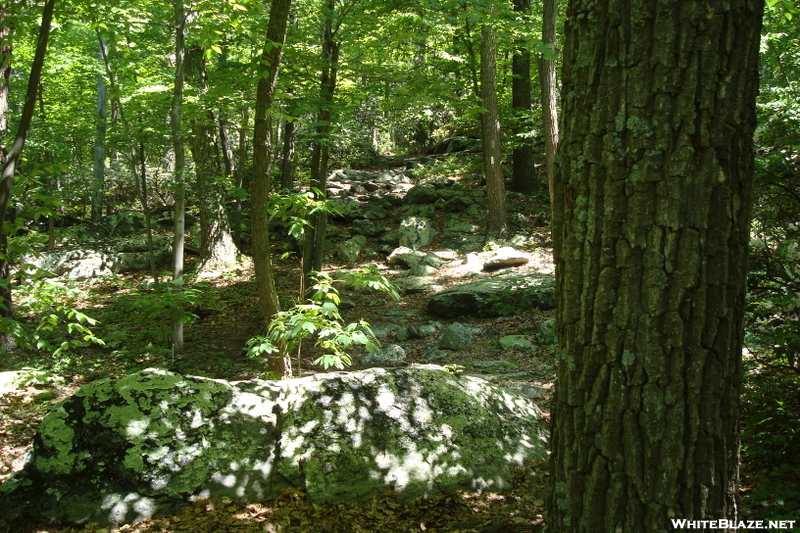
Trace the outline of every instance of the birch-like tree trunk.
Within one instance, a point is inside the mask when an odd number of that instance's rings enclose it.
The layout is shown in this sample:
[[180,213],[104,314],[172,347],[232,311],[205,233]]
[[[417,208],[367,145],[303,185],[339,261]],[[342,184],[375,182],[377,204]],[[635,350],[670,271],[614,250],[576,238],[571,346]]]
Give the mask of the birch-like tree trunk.
[[[185,30],[186,17],[183,0],[174,0],[175,48],[175,73],[170,118],[171,132],[175,163],[174,173],[175,191],[173,258],[173,280],[178,285],[182,284],[184,271],[185,219],[185,150],[182,123],[182,109],[184,78]],[[172,345],[174,358],[182,358],[184,341],[183,330],[183,313],[181,309],[174,309],[172,320],[173,332]]]

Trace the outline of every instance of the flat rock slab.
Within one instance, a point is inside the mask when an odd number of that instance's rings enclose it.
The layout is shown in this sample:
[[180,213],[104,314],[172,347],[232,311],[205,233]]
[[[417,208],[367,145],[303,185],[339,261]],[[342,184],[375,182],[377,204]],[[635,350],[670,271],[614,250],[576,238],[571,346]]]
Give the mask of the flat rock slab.
[[498,490],[507,486],[514,471],[531,461],[546,459],[547,432],[538,407],[525,396],[477,378],[452,374],[437,366],[425,365],[391,369],[376,368],[357,372],[332,372],[295,380],[229,382],[150,369],[120,378],[94,381],[54,408],[43,420],[34,439],[34,449],[24,469],[0,487],[1,524],[22,513],[59,520],[105,524],[132,523],[162,512],[175,512],[199,497],[227,497],[246,502],[272,497],[283,487],[299,487],[313,503],[324,504],[367,499],[390,489],[405,498],[424,497],[461,490]]
[[555,276],[532,272],[514,272],[490,277],[446,289],[432,296],[428,302],[427,311],[434,316],[450,318],[464,316],[492,317],[536,308],[546,310],[555,308]]

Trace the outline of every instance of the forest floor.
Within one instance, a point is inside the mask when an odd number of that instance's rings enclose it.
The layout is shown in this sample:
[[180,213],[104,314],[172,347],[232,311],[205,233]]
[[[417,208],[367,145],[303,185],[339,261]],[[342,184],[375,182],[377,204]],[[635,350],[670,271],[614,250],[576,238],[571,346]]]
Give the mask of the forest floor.
[[[239,273],[202,281],[193,311],[198,318],[186,326],[185,356],[175,361],[163,347],[169,324],[159,325],[158,320],[147,316],[147,291],[140,290],[147,277],[139,275],[83,282],[83,293],[74,304],[103,323],[97,334],[106,339],[107,347],[86,349],[60,366],[50,364],[55,379],[0,396],[0,483],[22,467],[38,424],[49,408],[76,391],[81,385],[100,378],[115,377],[147,367],[167,368],[184,373],[233,380],[262,377],[264,369],[243,350],[248,339],[263,332],[263,319],[259,316],[252,268],[243,268]],[[118,530],[139,533],[224,532],[256,532],[323,533],[488,532],[530,533],[540,531],[544,526],[542,515],[548,473],[539,467],[535,475],[521,471],[510,490],[503,493],[459,493],[438,498],[400,501],[389,493],[366,504],[344,504],[323,507],[309,504],[298,491],[288,491],[276,500],[247,504],[227,500],[201,501],[177,515],[148,520]],[[474,348],[468,352],[455,352],[435,364],[458,364],[499,359],[512,362],[515,373],[526,372],[530,377],[525,382],[544,391],[536,401],[547,417],[555,377],[552,346],[525,352],[501,352],[496,336],[535,333],[540,322],[552,316],[552,312],[528,311],[512,315],[486,319],[462,317],[459,322],[493,332],[492,337],[476,335]],[[381,317],[393,316],[401,309],[405,326],[430,320],[424,311],[430,294],[408,294],[397,302],[361,292],[349,291],[342,293],[356,305],[342,314],[346,324],[363,318],[374,324]],[[297,260],[287,259],[276,262],[276,275],[285,297],[297,299],[300,275]],[[31,523],[20,526],[19,533],[106,533],[108,529],[90,525]],[[428,363],[424,358],[425,348],[436,344],[435,338],[403,342],[408,357],[402,364]],[[547,248],[547,234],[540,235],[542,246],[533,251],[535,270],[552,272],[552,261]],[[437,273],[436,284],[447,286],[463,282],[457,268],[447,266]],[[312,364],[317,354],[310,348],[300,358],[303,376],[322,370]],[[348,265],[330,263],[324,270],[333,271]],[[479,376],[482,372],[470,368],[466,371]],[[120,334],[134,327],[140,331]],[[383,343],[398,342],[389,337]],[[491,380],[497,375],[484,374]],[[348,369],[359,369],[357,363]]]
[[[197,318],[185,327],[185,356],[174,361],[168,349],[171,326],[144,273],[82,282],[79,296],[71,296],[70,305],[100,320],[95,333],[106,341],[106,347],[83,348],[56,358],[27,353],[2,362],[2,370],[34,366],[52,379],[0,396],[0,484],[22,467],[37,427],[49,408],[92,380],[118,376],[149,367],[166,368],[183,373],[240,381],[264,376],[263,364],[246,356],[246,340],[263,333],[264,319],[259,313],[252,269],[245,266],[239,271],[191,285],[198,291],[192,309]],[[250,533],[398,533],[415,532],[492,533],[534,533],[544,529],[543,514],[548,472],[539,467],[533,476],[523,470],[507,493],[459,493],[435,499],[399,501],[389,493],[366,504],[312,505],[297,491],[284,492],[278,499],[247,504],[227,500],[199,501],[180,514],[148,520],[118,531],[145,533],[245,532]],[[766,371],[746,358],[747,370],[743,403],[741,517],[799,519],[800,499],[800,454],[795,445],[800,435],[800,395],[795,379]],[[496,336],[537,333],[539,323],[553,316],[552,312],[524,311],[511,315],[485,319],[462,317],[457,320],[473,327],[495,331],[493,336],[475,336],[473,350],[453,353],[435,364],[460,364],[478,361],[504,360],[513,363],[515,373],[527,372],[526,382],[544,391],[536,400],[547,418],[555,377],[553,348],[544,346],[525,352],[500,352]],[[408,294],[397,303],[360,292],[347,292],[342,295],[354,302],[354,308],[343,312],[345,323],[365,318],[371,323],[402,315],[403,326],[430,320],[425,311],[429,294]],[[300,273],[298,260],[292,256],[276,261],[276,277],[285,305],[298,301]],[[110,530],[92,525],[39,523],[26,523],[4,533],[106,533]],[[553,272],[547,228],[542,228],[528,252],[533,259],[529,267],[541,272]],[[430,339],[400,342],[406,349],[407,359],[400,364],[425,363],[426,348],[437,341]],[[445,287],[464,282],[454,260],[437,274],[436,283]],[[317,355],[312,348],[304,350],[300,363],[302,375],[323,371],[312,364]],[[522,205],[520,198],[510,203],[509,210],[531,213],[542,206]],[[324,269],[330,272],[348,266],[331,262]],[[441,251],[440,243],[434,243],[425,251]],[[487,379],[502,380],[497,374],[483,374]],[[373,264],[385,270],[385,261],[378,259]],[[482,374],[468,365],[467,373]],[[398,342],[391,335],[383,343]]]

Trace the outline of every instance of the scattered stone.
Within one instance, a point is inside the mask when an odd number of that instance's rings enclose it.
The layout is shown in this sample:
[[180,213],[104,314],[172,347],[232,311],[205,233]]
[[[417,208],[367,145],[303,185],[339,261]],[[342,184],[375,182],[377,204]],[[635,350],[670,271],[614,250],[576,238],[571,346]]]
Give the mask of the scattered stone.
[[504,350],[511,350],[522,351],[535,349],[535,345],[527,335],[509,335],[500,338],[499,343]]
[[433,204],[437,199],[437,189],[432,183],[425,183],[412,187],[406,192],[405,199],[405,204]]
[[362,235],[357,235],[352,238],[336,245],[337,256],[343,261],[351,263],[357,262],[362,252],[362,248],[366,242],[366,238]]
[[425,276],[418,276],[411,275],[407,276],[394,278],[393,283],[405,294],[415,294],[429,292],[437,292],[442,290],[443,286],[432,283],[429,277]]
[[422,265],[427,265],[438,269],[443,264],[441,259],[437,255],[412,249],[407,247],[401,246],[394,250],[387,259],[387,263],[391,266],[398,266],[409,269]]
[[493,361],[473,361],[464,364],[474,368],[489,371],[493,370],[506,369],[512,369],[517,367],[517,365],[511,361],[499,360]]
[[406,247],[416,250],[431,243],[435,235],[435,231],[433,227],[432,221],[428,218],[416,216],[410,216],[405,218],[401,221],[399,231],[400,241],[400,245]]
[[438,343],[438,348],[443,349],[457,351],[471,349],[473,345],[472,340],[472,329],[458,322],[454,322],[445,329]]
[[557,343],[556,326],[556,318],[551,318],[544,321],[539,324],[539,334],[541,342],[545,345],[554,345]]
[[354,233],[368,237],[375,237],[379,236],[385,232],[387,228],[385,224],[372,220],[362,219],[358,219],[353,221],[351,226]]
[[361,364],[365,366],[381,366],[388,365],[402,361],[406,359],[406,355],[405,351],[401,346],[394,344],[390,344],[380,348],[380,349],[366,355],[360,359]]
[[527,264],[530,260],[525,255],[510,247],[503,247],[499,249],[488,253],[484,257],[483,271],[491,272],[503,269],[520,266]]
[[528,272],[521,273],[512,272],[478,280],[470,283],[449,288],[434,295],[428,302],[427,310],[431,315],[441,317],[457,317],[467,315],[486,317],[498,316],[502,314],[510,314],[509,311],[520,311],[534,309],[548,310],[555,308],[555,281],[554,276]]
[[150,369],[117,379],[103,379],[86,385],[45,417],[36,434],[33,451],[24,469],[0,486],[0,506],[7,521],[24,510],[58,521],[93,522],[100,526],[129,524],[163,513],[175,513],[199,497],[255,501],[274,497],[281,488],[296,487],[317,505],[365,500],[391,489],[403,498],[426,497],[457,491],[502,491],[516,470],[534,461],[546,461],[548,434],[538,406],[523,395],[474,377],[452,374],[435,365],[327,373],[294,380],[229,382]]
[[383,339],[389,336],[393,332],[397,330],[400,326],[396,324],[389,322],[384,321],[382,322],[378,322],[374,324],[370,324],[370,329],[375,337],[378,339]]

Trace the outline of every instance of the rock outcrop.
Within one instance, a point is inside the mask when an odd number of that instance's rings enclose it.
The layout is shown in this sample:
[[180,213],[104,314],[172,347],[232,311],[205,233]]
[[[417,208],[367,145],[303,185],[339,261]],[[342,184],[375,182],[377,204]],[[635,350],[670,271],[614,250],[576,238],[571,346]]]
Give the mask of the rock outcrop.
[[427,309],[430,314],[439,317],[479,316],[484,317],[498,316],[536,308],[546,310],[555,308],[555,281],[554,276],[539,274],[532,272],[511,272],[506,274],[489,277],[443,290],[430,298]]
[[402,368],[328,373],[295,380],[230,382],[149,369],[117,379],[100,380],[86,385],[44,417],[36,436],[33,452],[25,468],[0,487],[0,504],[7,520],[22,511],[61,520],[107,524],[131,523],[162,512],[176,511],[193,499],[209,496],[251,501],[271,497],[280,487],[300,487],[313,503],[324,504],[366,499],[391,489],[405,499],[463,490],[503,489],[515,469],[545,458],[547,434],[537,406],[522,395],[472,377],[451,374],[434,365]]

